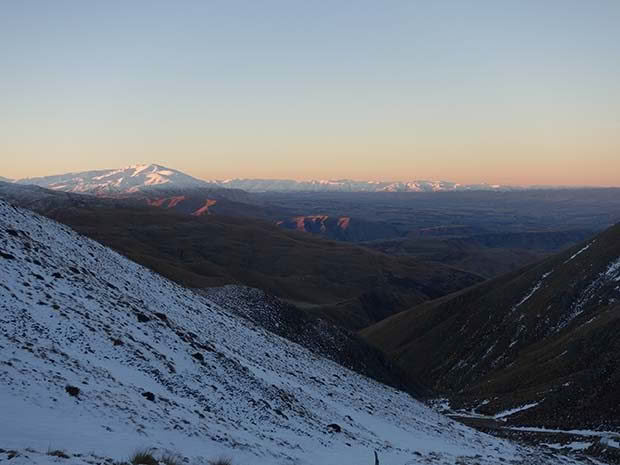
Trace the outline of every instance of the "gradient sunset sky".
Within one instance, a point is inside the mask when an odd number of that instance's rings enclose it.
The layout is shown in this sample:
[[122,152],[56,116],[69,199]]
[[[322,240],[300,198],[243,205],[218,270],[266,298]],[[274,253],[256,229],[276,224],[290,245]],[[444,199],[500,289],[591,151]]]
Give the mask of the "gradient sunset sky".
[[620,185],[620,0],[356,1],[231,1],[102,1],[2,1],[0,17],[0,175],[15,178],[156,162],[204,179],[240,177],[283,178],[343,178],[389,180],[440,179],[466,183],[577,185]]

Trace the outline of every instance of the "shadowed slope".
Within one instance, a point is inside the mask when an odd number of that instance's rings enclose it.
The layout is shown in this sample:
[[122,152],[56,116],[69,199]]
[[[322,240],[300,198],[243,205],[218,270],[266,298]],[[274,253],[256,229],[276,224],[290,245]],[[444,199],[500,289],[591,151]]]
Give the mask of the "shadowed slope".
[[458,402],[475,405],[487,400],[480,412],[492,413],[526,404],[536,405],[508,417],[508,421],[562,427],[586,426],[620,429],[620,399],[617,388],[620,378],[620,344],[617,337],[620,325],[620,224],[603,232],[594,239],[524,270],[484,283],[466,291],[415,307],[379,323],[363,331],[364,337],[390,354],[414,376]]

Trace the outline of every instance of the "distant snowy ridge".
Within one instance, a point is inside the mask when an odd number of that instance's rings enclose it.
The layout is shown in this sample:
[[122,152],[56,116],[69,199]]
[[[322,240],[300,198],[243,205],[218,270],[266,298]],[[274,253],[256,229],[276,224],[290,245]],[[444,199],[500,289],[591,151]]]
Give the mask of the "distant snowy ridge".
[[51,448],[76,454],[69,463],[89,463],[84,457],[109,457],[120,460],[141,446],[184,454],[189,465],[207,464],[207,459],[223,455],[233,457],[235,463],[288,464],[371,464],[374,449],[386,464],[447,463],[475,462],[480,464],[511,463],[579,463],[572,459],[558,458],[477,432],[434,412],[407,395],[359,375],[230,314],[207,299],[177,285],[57,223],[0,201],[0,408],[0,462],[11,449],[20,454],[12,464],[46,464],[61,460],[44,454]]
[[237,179],[209,181],[222,187],[235,188],[251,192],[440,192],[463,191],[483,190],[490,191],[519,190],[522,188],[509,186],[482,184],[462,184],[445,181],[416,180],[407,182],[392,182],[365,180],[312,180],[302,181],[282,179]]

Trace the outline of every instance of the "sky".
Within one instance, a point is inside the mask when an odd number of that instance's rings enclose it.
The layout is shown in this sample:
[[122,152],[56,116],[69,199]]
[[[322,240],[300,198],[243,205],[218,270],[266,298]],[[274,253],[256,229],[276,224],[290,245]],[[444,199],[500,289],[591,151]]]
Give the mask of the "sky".
[[620,185],[620,0],[459,0],[415,1],[366,0],[240,1],[0,0],[0,176],[18,178],[154,162],[209,180],[239,177],[403,180],[424,179],[528,185]]

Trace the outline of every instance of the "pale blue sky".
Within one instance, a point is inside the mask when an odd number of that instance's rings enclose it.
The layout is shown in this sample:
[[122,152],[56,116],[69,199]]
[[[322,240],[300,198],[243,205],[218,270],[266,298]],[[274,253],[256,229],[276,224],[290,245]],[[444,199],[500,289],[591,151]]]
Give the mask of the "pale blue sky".
[[151,161],[178,168],[202,178],[253,177],[414,179],[439,178],[465,182],[488,182],[620,185],[620,1],[295,1],[0,1],[0,135],[3,163],[0,175],[18,177],[84,169],[114,167]]

